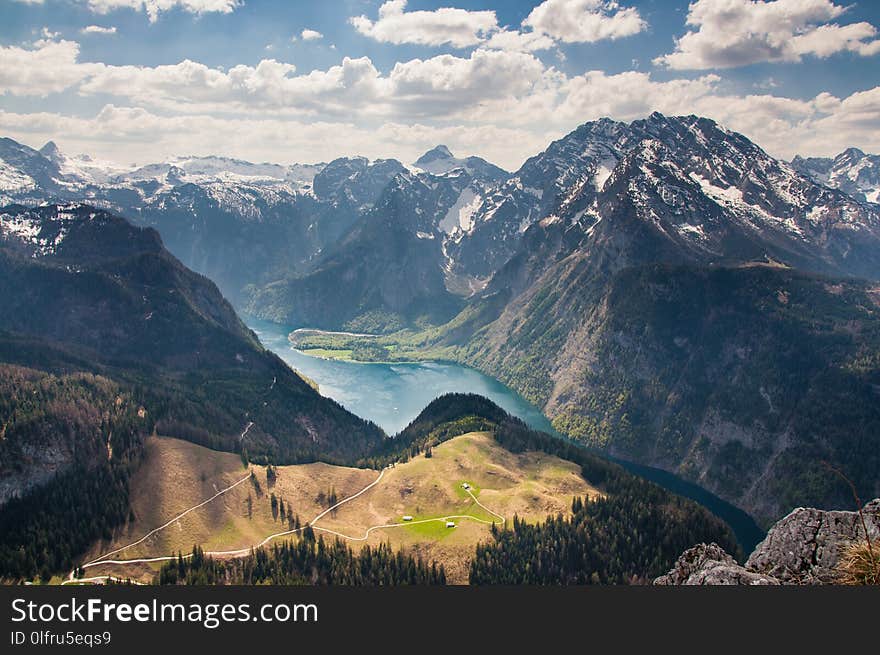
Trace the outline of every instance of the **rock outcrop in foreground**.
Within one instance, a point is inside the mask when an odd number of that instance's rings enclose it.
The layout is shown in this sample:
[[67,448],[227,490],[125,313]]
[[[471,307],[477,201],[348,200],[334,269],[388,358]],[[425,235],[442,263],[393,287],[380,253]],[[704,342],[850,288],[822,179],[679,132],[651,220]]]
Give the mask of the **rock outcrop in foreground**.
[[[686,551],[677,561],[672,570],[654,581],[655,585],[786,585],[834,584],[840,582],[839,569],[842,557],[849,547],[865,541],[865,534],[858,512],[820,510],[808,508],[798,508],[774,525],[743,566],[716,544],[700,544]],[[875,499],[862,508],[871,543],[878,545],[874,550],[880,558],[880,499]]]

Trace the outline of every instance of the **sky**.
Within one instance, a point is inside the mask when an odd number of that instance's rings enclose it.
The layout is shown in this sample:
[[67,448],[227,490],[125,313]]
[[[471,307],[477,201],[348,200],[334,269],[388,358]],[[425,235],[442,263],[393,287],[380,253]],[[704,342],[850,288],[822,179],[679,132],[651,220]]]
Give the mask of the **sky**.
[[459,156],[478,155],[511,170],[584,122],[606,117],[629,122],[652,113],[703,115],[743,133],[776,157],[833,155],[850,146],[880,153],[880,1],[865,0],[440,0],[0,0],[0,133],[37,148],[52,139],[68,154],[83,153],[120,164],[144,164],[182,155],[221,155],[256,161],[315,163],[342,156],[393,157],[409,163],[440,142]]

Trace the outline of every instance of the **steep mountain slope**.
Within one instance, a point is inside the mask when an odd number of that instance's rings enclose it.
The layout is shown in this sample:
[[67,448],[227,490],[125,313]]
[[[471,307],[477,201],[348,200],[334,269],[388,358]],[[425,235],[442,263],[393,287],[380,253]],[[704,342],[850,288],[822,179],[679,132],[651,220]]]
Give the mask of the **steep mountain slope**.
[[16,198],[34,195],[41,196],[45,193],[55,191],[59,188],[58,179],[62,177],[57,164],[36,150],[3,136],[0,140],[0,205],[7,204]]
[[845,501],[846,491],[819,463],[827,459],[844,468],[868,494],[876,492],[878,420],[876,351],[880,327],[877,288],[864,283],[831,281],[768,267],[697,269],[686,267],[648,266],[624,269],[599,288],[583,260],[575,258],[550,272],[533,293],[513,303],[479,341],[474,339],[472,361],[541,402],[559,430],[619,456],[678,472],[766,520],[804,502],[826,506]]
[[399,175],[387,186],[373,208],[365,213],[345,236],[326,251],[307,274],[279,280],[256,292],[248,308],[249,313],[287,324],[324,328],[345,328],[363,331],[389,331],[414,323],[443,323],[455,314],[463,303],[447,289],[443,225],[466,190],[480,187],[484,182],[457,168],[441,176],[408,173]]
[[491,276],[519,249],[524,232],[539,221],[559,218],[587,230],[611,213],[631,215],[656,231],[660,248],[672,247],[679,257],[684,249],[692,259],[708,262],[726,258],[738,260],[772,257],[818,272],[879,277],[880,211],[800,175],[790,166],[773,158],[743,136],[726,130],[712,121],[693,116],[669,117],[654,113],[646,119],[627,124],[604,120],[585,124],[530,160],[490,197],[483,199],[471,218],[473,227],[447,247],[456,267],[475,275]]
[[314,193],[320,200],[347,204],[354,209],[364,209],[373,205],[387,185],[394,177],[407,171],[401,163],[391,159],[382,159],[371,162],[363,157],[340,158],[333,161],[325,167],[314,177]]
[[797,156],[791,162],[793,168],[802,174],[810,177],[819,183],[842,191],[863,202],[880,203],[880,156],[867,154],[856,148],[850,148],[833,158],[805,158]]
[[485,295],[487,304],[499,296],[509,299],[499,315],[468,342],[466,360],[500,377],[544,407],[560,430],[617,455],[681,473],[767,521],[804,502],[828,507],[845,501],[845,491],[818,462],[824,458],[844,467],[868,495],[876,494],[877,415],[875,350],[880,326],[875,283],[817,278],[787,269],[880,278],[880,220],[875,209],[800,177],[743,138],[700,119],[662,119],[654,115],[649,121],[652,134],[622,158],[597,195],[592,192],[526,233],[523,250],[496,275]]
[[522,235],[531,225],[557,212],[562,203],[575,191],[584,194],[598,191],[632,139],[624,124],[604,119],[594,123],[587,123],[565,137],[551,144],[544,152],[529,159],[512,177],[473,200],[469,223],[461,234],[454,237],[448,248],[457,273],[487,279],[516,252]]
[[[157,426],[216,447],[291,460],[349,456],[365,451],[381,438],[381,433],[320,396],[278,358],[264,350],[210,281],[186,269],[164,249],[155,230],[134,228],[122,219],[82,204],[32,209],[6,208],[0,216],[0,295],[4,308],[0,321],[3,361],[55,371],[86,370],[135,386],[137,398]],[[239,437],[248,422],[254,422],[244,438]]]
[[87,467],[112,457],[114,452],[119,459],[139,442],[139,434],[145,429],[145,422],[131,396],[110,379],[85,373],[52,375],[45,372],[19,366],[0,364],[0,420],[2,424],[0,444],[0,506],[15,497],[51,481],[56,475],[76,466]]

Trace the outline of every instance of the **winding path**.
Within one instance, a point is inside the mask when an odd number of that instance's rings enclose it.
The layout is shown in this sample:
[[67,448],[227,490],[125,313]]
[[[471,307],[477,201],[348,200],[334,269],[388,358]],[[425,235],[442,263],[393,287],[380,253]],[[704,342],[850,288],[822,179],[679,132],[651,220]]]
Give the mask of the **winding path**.
[[62,581],[62,585],[72,584],[93,583],[100,583],[105,584],[109,581],[116,581],[122,584],[131,584],[139,586],[148,586],[143,583],[132,580],[129,578],[124,579],[111,576],[97,576],[88,578],[70,579]]
[[247,424],[240,436],[240,442],[243,442],[244,439],[247,434],[254,425],[254,422],[251,421],[247,423]]
[[[463,488],[466,492],[474,501],[477,505],[490,514],[502,520],[501,521],[502,525],[506,524],[506,518],[503,516],[483,505],[471,491],[470,488]],[[494,521],[491,523],[495,523]]]
[[198,509],[250,479],[250,474],[229,486],[219,491],[211,497],[177,515],[162,525],[149,532],[138,540],[109,552],[83,565],[82,569],[99,563],[106,558],[127,549],[140,544],[153,535],[195,510]]
[[[120,547],[82,565],[78,568],[86,569],[102,565],[118,565],[165,562],[177,559],[175,555],[146,558],[120,559],[107,559],[111,556],[144,542],[148,538],[167,527],[191,512],[209,503],[218,497],[250,479],[250,472],[247,476],[218,492],[211,497],[177,515],[162,525],[151,531],[136,541]],[[277,538],[302,531],[304,527],[272,534],[258,544],[241,549],[225,551],[206,551],[206,555],[218,557],[241,557]],[[387,469],[383,469],[375,480],[357,493],[342,500],[322,512],[306,525],[311,525],[330,512],[365,493],[381,481]],[[61,584],[68,584],[78,582],[95,581],[101,578],[108,579],[109,575],[96,578],[80,579],[75,578],[75,571],[71,571],[66,580]],[[186,554],[183,558],[190,558],[192,554]]]
[[[388,468],[381,470],[377,478],[358,492],[340,501],[323,511],[304,526],[270,535],[257,544],[240,549],[224,551],[205,551],[205,555],[215,557],[245,557],[255,549],[262,547],[274,539],[303,531],[307,527],[350,541],[367,541],[373,531],[437,522],[447,522],[451,520],[469,520],[488,525],[495,525],[499,521],[483,519],[469,514],[454,515],[396,523],[382,524],[368,527],[363,536],[350,536],[334,530],[315,525],[322,517],[364,494],[381,482]],[[151,536],[162,530],[193,511],[200,508],[250,479],[251,472],[242,479],[219,491],[211,497],[177,515],[162,525],[146,534],[138,540],[109,552],[78,567],[84,569],[105,565],[123,565],[165,562],[179,559],[174,555],[143,558],[123,559],[107,559],[111,556],[142,543]],[[111,576],[99,576],[87,578],[76,578],[72,570],[62,585],[95,582],[103,582],[116,579]],[[465,491],[479,507],[491,515],[499,519],[502,525],[506,524],[506,518],[482,504],[468,487]],[[191,554],[182,555],[183,559],[192,558]]]

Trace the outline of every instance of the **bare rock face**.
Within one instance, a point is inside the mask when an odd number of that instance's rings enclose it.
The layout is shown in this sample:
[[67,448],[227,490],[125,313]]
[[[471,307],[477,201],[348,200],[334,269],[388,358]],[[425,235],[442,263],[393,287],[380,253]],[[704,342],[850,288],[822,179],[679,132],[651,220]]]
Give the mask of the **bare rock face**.
[[[774,525],[743,566],[716,544],[700,544],[684,552],[670,571],[654,580],[655,585],[790,585],[833,584],[839,581],[837,570],[842,555],[850,545],[864,541],[865,532],[858,512],[840,511],[826,511],[808,508],[798,508]],[[875,499],[862,508],[871,543],[880,544],[880,499]]]
[[772,577],[752,572],[740,565],[719,545],[713,543],[708,545],[700,544],[686,551],[677,561],[671,572],[654,580],[654,585],[780,585],[779,581]]
[[[785,584],[833,584],[836,580],[836,570],[843,552],[851,544],[866,539],[858,512],[838,511],[825,511],[814,509],[798,508],[780,521],[769,531],[767,537],[756,548],[746,563],[747,569],[773,576]],[[862,508],[871,542],[880,543],[880,499],[876,499]]]

